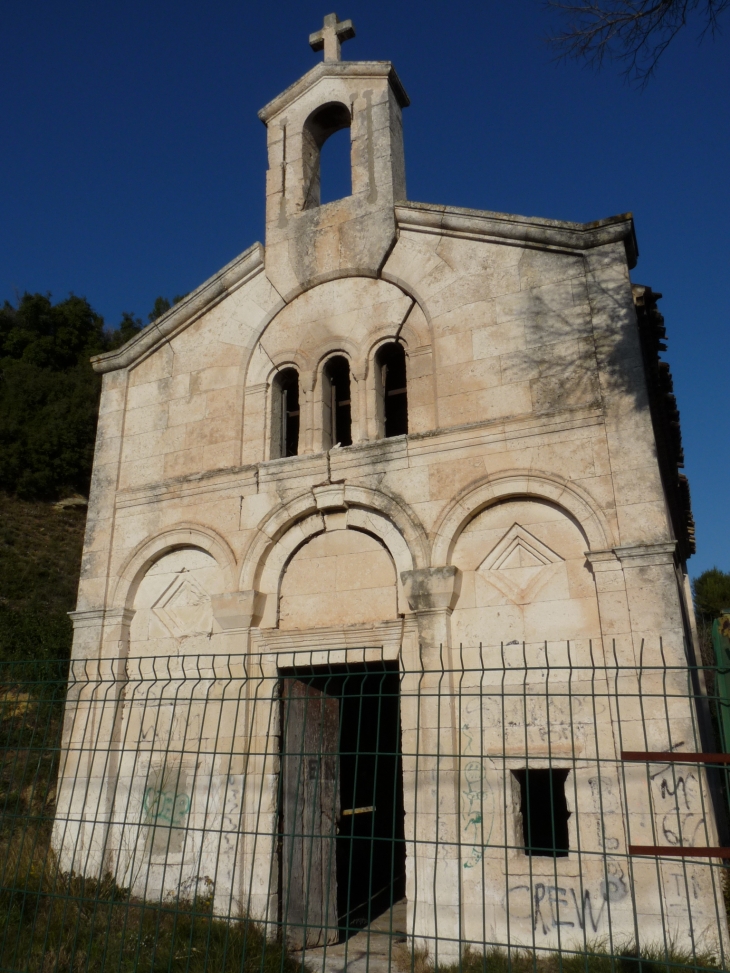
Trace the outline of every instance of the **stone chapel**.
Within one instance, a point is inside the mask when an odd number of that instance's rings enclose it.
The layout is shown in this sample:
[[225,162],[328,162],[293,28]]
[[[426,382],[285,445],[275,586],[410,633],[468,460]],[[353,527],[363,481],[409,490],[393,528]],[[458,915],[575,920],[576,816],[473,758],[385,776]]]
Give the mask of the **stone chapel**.
[[[639,250],[630,213],[583,224],[408,201],[401,117],[409,96],[390,61],[343,61],[340,46],[355,30],[332,13],[309,42],[325,58],[258,112],[268,141],[265,243],[255,243],[122,347],[92,360],[103,384],[71,664],[114,678],[87,696],[83,719],[69,718],[59,790],[56,843],[65,864],[83,872],[121,860],[128,839],[135,792],[152,775],[162,789],[162,758],[141,743],[123,681],[165,659],[168,680],[191,658],[255,658],[261,676],[274,679],[301,660],[311,667],[361,661],[366,648],[403,672],[440,673],[461,664],[500,672],[514,660],[570,651],[573,659],[638,667],[644,652],[675,668],[694,663],[696,639],[686,566],[695,542],[670,373],[662,360],[664,325],[652,288],[631,281]],[[240,857],[217,867],[220,887],[253,917],[281,916],[284,879],[273,877],[279,764],[262,757],[275,715],[271,699],[245,731],[217,729],[228,763],[207,752],[205,720],[167,727],[181,735],[176,751],[173,832],[225,778],[229,803],[239,809]],[[436,905],[443,941],[500,941],[505,923],[548,946],[577,923],[537,921],[524,904],[512,911],[504,892],[505,831],[493,867],[495,879],[447,854],[437,881],[434,845],[419,848],[413,797],[434,827],[459,829],[459,811],[434,801],[430,778],[408,764],[413,712],[405,680],[401,705],[406,896],[413,935],[431,936]],[[350,133],[351,194],[321,205],[320,152],[340,129]],[[173,841],[149,845],[144,888],[182,887],[169,873],[195,858]],[[601,824],[582,845],[600,851],[594,902],[609,902]],[[551,909],[559,908],[575,866],[570,857],[549,859],[549,874],[561,868]],[[648,925],[673,912],[655,889],[638,899]],[[575,790],[569,826],[596,813],[582,784]],[[502,764],[490,767],[495,807],[511,805]],[[616,894],[613,921],[633,935],[636,918]],[[694,907],[699,922],[714,914],[711,894],[702,883]],[[533,876],[515,850],[515,889],[532,889]],[[617,804],[611,816],[623,856],[628,850]],[[92,722],[98,739],[108,718],[107,744],[85,744]],[[675,711],[677,723],[695,720],[689,701]],[[606,740],[616,729],[616,713],[605,711]],[[249,807],[243,789],[254,778],[260,783]],[[238,696],[255,692],[248,668]],[[535,757],[560,761],[561,748]],[[695,800],[710,805],[704,782]]]

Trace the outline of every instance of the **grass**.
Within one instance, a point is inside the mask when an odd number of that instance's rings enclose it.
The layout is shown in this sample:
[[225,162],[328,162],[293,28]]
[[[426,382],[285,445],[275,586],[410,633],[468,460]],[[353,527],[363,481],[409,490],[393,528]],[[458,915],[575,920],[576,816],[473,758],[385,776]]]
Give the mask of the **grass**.
[[55,809],[55,788],[63,710],[63,678],[40,682],[28,692],[26,684],[12,684],[6,677],[0,685],[0,969],[25,973],[199,973],[255,973],[292,973],[303,968],[301,962],[292,958],[282,943],[267,938],[259,925],[245,919],[219,919],[212,914],[212,896],[199,896],[192,901],[148,902],[132,896],[109,877],[101,882],[61,873],[50,843]]
[[[242,919],[218,919],[211,914],[210,899],[170,904],[137,901],[109,880],[99,883],[73,876],[52,875],[56,866],[52,855],[45,854],[45,863],[38,862],[39,871],[25,873],[28,881],[24,890],[3,888],[0,892],[0,905],[6,917],[4,935],[0,936],[0,955],[3,969],[31,973],[131,973],[135,971],[154,973],[212,973],[216,971],[247,973],[296,973],[302,964],[291,957],[281,943],[267,938],[258,924]],[[34,865],[43,854],[32,853]]]
[[681,970],[716,970],[722,968],[713,953],[708,952],[693,955],[690,951],[669,950],[666,954],[663,948],[643,948],[639,954],[628,945],[610,954],[602,941],[588,946],[586,952],[538,952],[528,949],[514,948],[510,949],[494,948],[481,952],[470,946],[466,947],[458,964],[439,964],[436,971],[426,949],[417,949],[412,953],[403,947],[396,955],[397,964],[402,973],[503,973],[669,973]]

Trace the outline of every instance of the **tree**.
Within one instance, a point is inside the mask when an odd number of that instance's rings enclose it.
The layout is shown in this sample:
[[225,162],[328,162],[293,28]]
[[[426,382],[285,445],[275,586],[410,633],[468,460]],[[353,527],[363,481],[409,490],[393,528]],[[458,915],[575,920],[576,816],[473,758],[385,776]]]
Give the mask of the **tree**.
[[125,311],[122,315],[122,319],[116,331],[109,333],[107,343],[110,350],[119,347],[124,344],[136,335],[143,327],[142,322],[139,318],[135,318],[133,314]]
[[187,294],[175,295],[171,303],[168,299],[163,296],[158,296],[155,300],[153,307],[148,317],[150,323],[160,317],[185,298]]
[[704,622],[710,623],[726,609],[730,609],[730,572],[724,572],[715,566],[699,575],[692,583],[694,602],[697,613]]
[[104,322],[84,298],[73,296],[54,305],[49,295],[25,293],[16,307],[7,302],[0,309],[0,489],[26,499],[54,499],[73,492],[88,494],[93,456],[101,377],[93,371],[89,361],[91,356],[118,346],[138,332],[142,324],[130,314],[125,314],[119,329],[110,332],[105,329]]
[[730,0],[576,0],[547,0],[547,5],[560,11],[568,20],[566,30],[549,39],[562,58],[578,60],[599,68],[606,60],[616,60],[624,63],[626,77],[644,86],[655,72],[660,58],[677,34],[694,18],[700,24],[700,40],[719,32],[719,17],[730,5]]

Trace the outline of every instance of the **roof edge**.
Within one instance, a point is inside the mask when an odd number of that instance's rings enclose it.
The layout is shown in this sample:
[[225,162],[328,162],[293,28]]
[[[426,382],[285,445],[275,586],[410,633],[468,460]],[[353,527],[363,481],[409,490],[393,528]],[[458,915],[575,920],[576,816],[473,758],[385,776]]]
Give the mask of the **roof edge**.
[[635,266],[638,258],[638,249],[632,212],[627,213],[588,223],[578,223],[455,207],[409,202],[396,203],[395,210],[398,227],[418,232],[439,232],[457,236],[501,239],[528,245],[532,244],[550,249],[562,249],[582,251],[620,241],[624,243],[630,270]]
[[327,62],[321,61],[308,72],[270,101],[257,113],[260,120],[265,124],[287,107],[307,89],[324,77],[387,77],[400,106],[404,108],[410,106],[410,100],[391,61],[351,61]]
[[132,365],[173,334],[189,324],[225,296],[264,268],[264,247],[256,242],[163,315],[149,325],[118,349],[91,358],[92,366],[97,373],[106,373]]

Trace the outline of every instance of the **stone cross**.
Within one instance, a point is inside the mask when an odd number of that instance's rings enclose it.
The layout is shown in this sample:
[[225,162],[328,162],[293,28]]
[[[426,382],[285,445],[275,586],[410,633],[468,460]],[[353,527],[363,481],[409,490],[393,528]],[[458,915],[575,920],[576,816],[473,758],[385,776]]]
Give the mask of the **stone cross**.
[[355,30],[351,20],[339,21],[335,12],[325,16],[323,28],[309,36],[309,44],[315,52],[324,49],[324,62],[341,62],[341,43],[354,37]]

